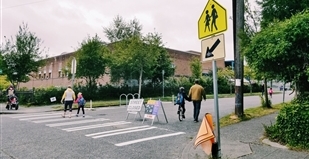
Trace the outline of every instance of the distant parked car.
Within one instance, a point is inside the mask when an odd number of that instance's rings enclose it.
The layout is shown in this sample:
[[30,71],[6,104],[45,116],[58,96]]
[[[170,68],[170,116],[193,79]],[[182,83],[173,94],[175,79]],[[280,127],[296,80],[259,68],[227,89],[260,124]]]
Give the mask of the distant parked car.
[[[283,86],[280,86],[280,91],[283,91]],[[285,92],[287,89],[288,88],[285,88]]]

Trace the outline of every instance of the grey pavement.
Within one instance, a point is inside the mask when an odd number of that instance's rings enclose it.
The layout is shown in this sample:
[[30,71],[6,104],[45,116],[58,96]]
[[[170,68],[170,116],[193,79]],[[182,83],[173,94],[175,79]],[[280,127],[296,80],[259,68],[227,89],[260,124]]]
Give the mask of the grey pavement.
[[[278,113],[273,114],[269,115],[247,121],[242,122],[221,128],[220,132],[221,142],[221,153],[222,159],[231,159],[235,158],[248,159],[305,159],[309,158],[309,153],[303,152],[299,152],[287,149],[283,146],[279,147],[271,146],[276,143],[271,143],[262,142],[264,130],[263,124],[266,125],[270,125],[271,123],[275,123],[275,119]],[[187,154],[182,158],[205,158],[206,156],[204,152],[199,148],[195,149],[191,148],[187,150]],[[192,140],[191,143],[187,143],[190,145],[193,145],[194,140]]]
[[[230,159],[234,158],[249,159],[294,159],[309,159],[309,152],[299,152],[291,150],[283,146],[278,146],[273,143],[263,140],[264,129],[263,125],[270,125],[271,123],[275,123],[275,119],[278,113],[276,113],[262,117],[257,118],[247,121],[242,122],[221,128],[220,130],[221,144],[221,153],[222,159]],[[199,146],[196,150],[193,147],[194,139],[188,141],[180,155],[182,159],[194,159],[207,158],[207,156]],[[0,103],[0,113],[35,113],[53,111],[51,106],[33,107],[26,108],[21,106],[18,111],[12,110],[7,111],[4,105]],[[5,158],[11,158],[10,156],[6,156],[5,152],[1,151],[1,156]]]

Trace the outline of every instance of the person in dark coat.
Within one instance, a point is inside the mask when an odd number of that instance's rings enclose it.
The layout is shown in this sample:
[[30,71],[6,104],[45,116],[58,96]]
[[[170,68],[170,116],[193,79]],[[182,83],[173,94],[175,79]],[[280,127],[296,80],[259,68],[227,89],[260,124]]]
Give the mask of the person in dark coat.
[[182,115],[184,119],[185,117],[185,110],[186,112],[185,105],[185,100],[190,101],[192,101],[190,99],[185,92],[185,91],[184,87],[180,87],[179,89],[179,93],[182,94],[183,97],[182,100],[179,105],[178,110],[178,115],[179,113],[179,109],[181,106],[183,110],[183,114]]

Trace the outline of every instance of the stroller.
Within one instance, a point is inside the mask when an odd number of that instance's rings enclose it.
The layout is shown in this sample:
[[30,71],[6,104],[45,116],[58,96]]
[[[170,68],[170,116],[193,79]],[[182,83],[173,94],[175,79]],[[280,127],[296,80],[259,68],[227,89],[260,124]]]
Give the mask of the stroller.
[[14,95],[8,95],[8,103],[6,107],[7,110],[11,110],[11,109],[15,108],[15,110],[18,110],[19,107],[17,97]]

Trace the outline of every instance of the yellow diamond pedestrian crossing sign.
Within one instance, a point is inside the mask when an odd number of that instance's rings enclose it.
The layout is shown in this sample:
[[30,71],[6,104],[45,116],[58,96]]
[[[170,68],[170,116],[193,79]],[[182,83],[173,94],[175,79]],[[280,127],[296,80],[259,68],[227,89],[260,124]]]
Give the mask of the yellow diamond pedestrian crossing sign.
[[202,39],[227,30],[227,16],[226,9],[220,5],[220,4],[213,0],[209,0],[204,9],[198,21],[198,35],[199,39]]

